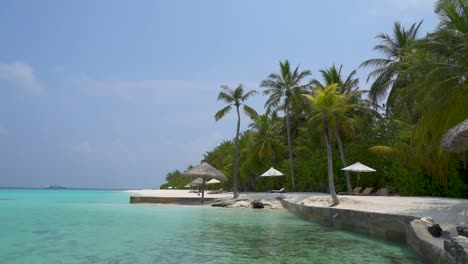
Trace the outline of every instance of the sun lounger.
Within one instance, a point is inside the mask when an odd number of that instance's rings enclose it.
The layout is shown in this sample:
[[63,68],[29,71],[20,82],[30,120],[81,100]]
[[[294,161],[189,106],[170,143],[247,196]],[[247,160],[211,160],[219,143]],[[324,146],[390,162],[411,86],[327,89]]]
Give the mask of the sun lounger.
[[271,190],[270,193],[285,193],[285,191],[284,187],[278,190]]
[[223,188],[222,188],[218,190],[214,190],[207,193],[209,194],[219,194],[223,192]]
[[342,195],[358,195],[359,193],[363,188],[364,187],[355,187],[352,192],[340,192],[337,194]]
[[373,188],[372,187],[369,187],[365,188],[362,192],[358,193],[348,193],[348,195],[366,196],[372,195]]
[[372,195],[371,194],[373,190],[373,188],[369,187],[367,188],[366,188],[360,193],[357,195],[366,195],[364,196],[368,195]]

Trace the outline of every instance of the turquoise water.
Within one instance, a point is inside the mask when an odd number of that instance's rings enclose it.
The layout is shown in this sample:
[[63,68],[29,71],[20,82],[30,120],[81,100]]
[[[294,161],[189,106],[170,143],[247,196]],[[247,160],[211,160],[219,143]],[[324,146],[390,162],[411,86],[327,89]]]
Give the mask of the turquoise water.
[[0,190],[0,263],[215,263],[421,263],[412,252],[401,246],[367,238],[356,234],[333,230],[302,220],[283,210],[268,211],[243,209],[228,209],[205,207],[146,205],[130,205],[128,194],[118,191],[72,190]]

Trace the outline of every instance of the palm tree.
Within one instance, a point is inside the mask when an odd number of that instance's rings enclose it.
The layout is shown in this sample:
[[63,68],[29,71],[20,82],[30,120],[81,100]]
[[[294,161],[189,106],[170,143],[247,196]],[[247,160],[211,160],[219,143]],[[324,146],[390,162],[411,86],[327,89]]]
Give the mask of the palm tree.
[[[423,21],[415,23],[407,30],[398,22],[394,22],[393,35],[381,33],[376,37],[381,40],[381,44],[375,46],[374,50],[378,51],[384,55],[384,58],[376,58],[367,60],[362,63],[360,67],[371,67],[375,69],[369,73],[367,81],[374,77],[375,79],[371,86],[369,94],[371,100],[376,104],[388,94],[387,107],[391,109],[394,106],[397,92],[400,88],[404,87],[407,81],[404,77],[400,75],[402,68],[401,62],[404,62],[408,54],[412,53],[411,46],[416,40],[419,29]],[[411,113],[412,109],[407,102],[406,106]]]
[[283,149],[282,138],[280,133],[281,129],[281,120],[274,111],[270,116],[266,114],[258,116],[249,126],[253,133],[252,136],[252,149],[254,156],[261,159],[266,158],[273,160],[281,153]]
[[268,76],[269,77],[261,82],[260,86],[266,88],[263,92],[264,95],[268,95],[269,97],[265,104],[268,114],[273,110],[280,109],[284,111],[286,119],[286,123],[288,146],[292,188],[293,192],[296,189],[294,177],[294,171],[290,125],[290,108],[293,99],[299,97],[305,90],[305,88],[309,86],[300,84],[306,77],[312,74],[309,70],[299,71],[299,66],[296,67],[294,71],[291,71],[290,65],[288,59],[284,63],[280,61],[280,74],[273,73]]
[[[372,116],[378,114],[370,109],[370,103],[367,99],[362,99],[363,94],[369,91],[359,89],[359,79],[355,77],[356,73],[355,69],[348,75],[344,81],[342,77],[342,65],[338,70],[333,64],[330,68],[326,68],[319,71],[322,75],[323,83],[315,79],[311,81],[311,84],[318,87],[324,88],[335,83],[337,84],[336,92],[343,95],[345,107],[342,110],[346,110],[340,113],[336,113],[337,122],[333,131],[334,136],[337,142],[343,167],[347,166],[343,143],[342,136],[352,137],[356,135],[358,129],[363,128],[366,122],[370,124],[372,120]],[[348,192],[352,192],[352,186],[349,172],[345,171]]]
[[311,120],[321,120],[322,131],[326,142],[328,166],[328,173],[329,189],[334,203],[336,206],[339,202],[336,192],[334,183],[332,149],[330,137],[330,130],[337,130],[337,121],[342,113],[349,111],[350,107],[346,105],[346,96],[337,92],[338,83],[334,83],[325,87],[315,87],[313,95],[303,94],[309,101],[313,109],[315,114],[311,116]]
[[257,93],[255,90],[250,91],[244,94],[244,88],[242,84],[239,84],[234,90],[226,86],[221,86],[222,91],[218,94],[218,99],[229,104],[215,114],[215,120],[218,121],[221,119],[235,106],[237,113],[237,125],[235,141],[234,169],[233,176],[233,188],[234,198],[237,198],[239,196],[238,189],[237,177],[238,173],[239,147],[240,118],[240,111],[239,109],[241,105],[245,113],[249,118],[254,119],[257,117],[257,112],[252,108],[244,103],[250,97]]
[[[323,83],[322,83],[316,79],[311,80],[311,84],[317,87],[325,88],[327,85],[337,84],[337,92],[344,94],[350,95],[355,100],[349,100],[349,104],[351,101],[360,102],[361,100],[361,96],[362,92],[357,89],[358,83],[358,79],[354,77],[356,73],[354,69],[343,82],[341,74],[342,66],[338,69],[333,64],[331,67],[319,70],[321,74],[323,79]],[[347,163],[344,151],[344,149],[340,133],[346,131],[350,134],[354,134],[356,127],[357,119],[350,119],[349,116],[342,115],[339,124],[342,126],[334,128],[334,136],[338,144],[341,159],[343,167],[347,167]],[[352,192],[352,187],[350,175],[349,171],[345,171],[347,187],[348,192]]]

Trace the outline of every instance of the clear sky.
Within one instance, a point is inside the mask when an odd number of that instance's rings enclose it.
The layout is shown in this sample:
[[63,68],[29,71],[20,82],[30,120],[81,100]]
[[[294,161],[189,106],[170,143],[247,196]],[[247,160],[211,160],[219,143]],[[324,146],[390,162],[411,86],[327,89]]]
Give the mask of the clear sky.
[[[376,57],[371,48],[377,43],[375,36],[382,31],[390,33],[395,20],[407,26],[423,19],[422,33],[435,29],[438,22],[431,0],[251,1],[176,1],[122,1],[112,0],[94,1],[3,0],[0,4],[0,187],[42,187],[52,185],[64,185],[70,187],[119,188],[158,188],[167,173],[175,169],[184,170],[190,164],[197,165],[205,153],[224,140],[233,138],[235,134],[235,116],[230,116],[216,123],[213,116],[224,105],[216,100],[220,84],[234,86],[243,82],[247,89],[260,89],[259,84],[269,73],[278,71],[278,61],[288,59],[293,64],[312,71],[314,77],[319,77],[317,72],[320,68],[343,64],[346,75],[366,59]],[[258,112],[263,113],[264,96],[258,95],[249,102]],[[366,70],[358,70],[362,88],[366,90]],[[244,129],[249,121],[242,119]]]

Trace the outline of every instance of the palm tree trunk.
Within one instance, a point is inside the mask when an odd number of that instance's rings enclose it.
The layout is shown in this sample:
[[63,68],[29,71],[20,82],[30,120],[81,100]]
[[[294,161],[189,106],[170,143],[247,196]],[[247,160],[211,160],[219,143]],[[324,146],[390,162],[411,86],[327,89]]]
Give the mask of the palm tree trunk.
[[286,123],[287,133],[288,147],[289,155],[290,167],[291,175],[292,187],[292,191],[294,191],[296,190],[294,177],[294,173],[293,158],[292,151],[291,138],[290,131],[289,112],[289,101],[290,100],[286,99]]
[[[347,167],[347,162],[345,157],[344,150],[340,135],[337,129],[335,129],[334,133],[338,143],[340,154],[341,159],[343,167]],[[345,171],[347,187],[347,191],[350,192],[352,192],[352,186],[349,171]]]
[[339,204],[339,200],[336,194],[335,185],[334,187],[333,170],[332,149],[330,141],[329,136],[327,117],[326,113],[323,113],[324,131],[327,148],[328,171],[329,190],[334,204],[332,205],[337,205]]
[[238,161],[239,151],[238,147],[239,143],[240,121],[240,116],[239,107],[240,106],[236,105],[237,114],[238,118],[237,123],[237,127],[235,141],[235,149],[234,164],[233,183],[233,192],[234,198],[237,198],[239,196],[238,189],[238,184],[237,180],[238,172]]

